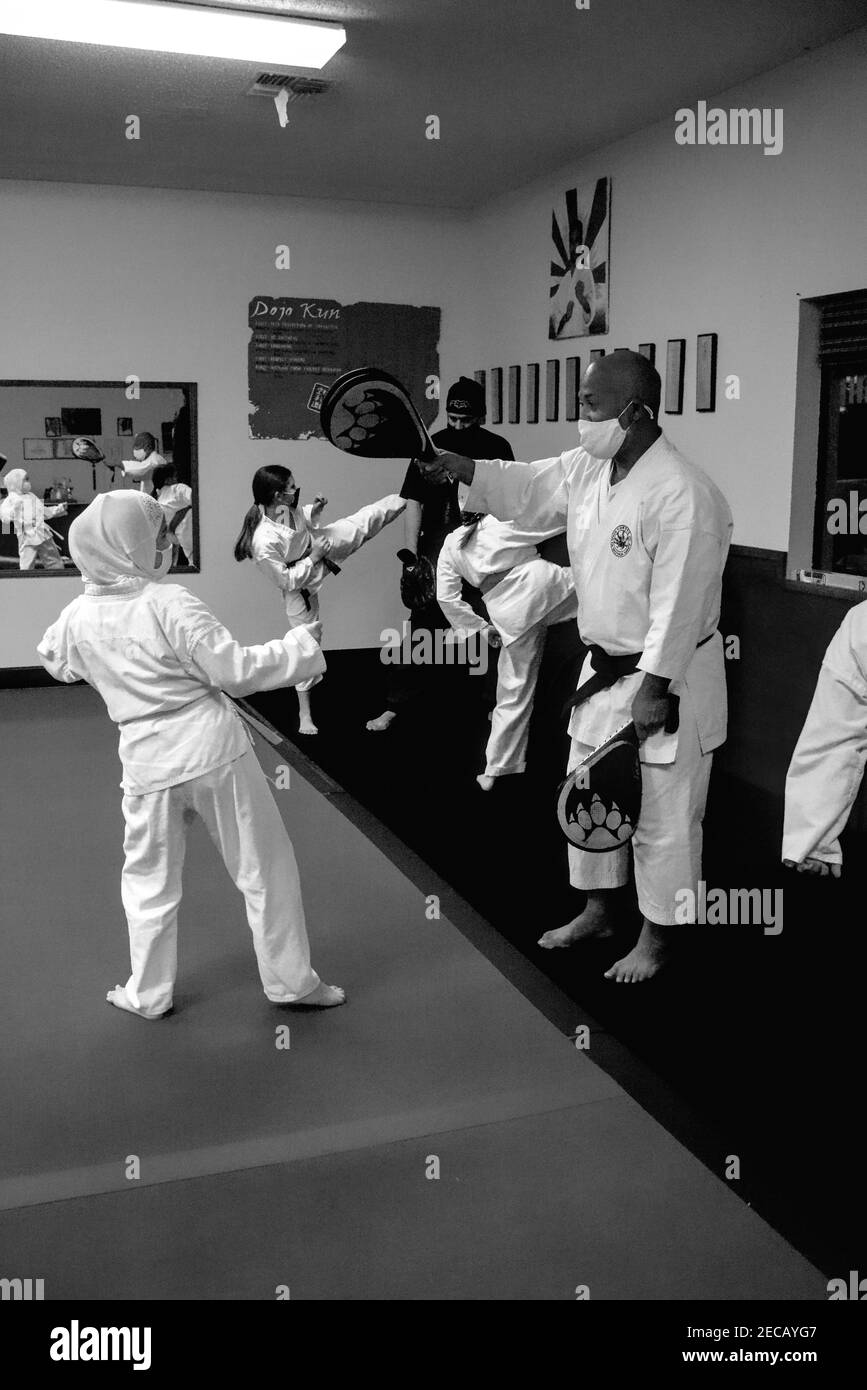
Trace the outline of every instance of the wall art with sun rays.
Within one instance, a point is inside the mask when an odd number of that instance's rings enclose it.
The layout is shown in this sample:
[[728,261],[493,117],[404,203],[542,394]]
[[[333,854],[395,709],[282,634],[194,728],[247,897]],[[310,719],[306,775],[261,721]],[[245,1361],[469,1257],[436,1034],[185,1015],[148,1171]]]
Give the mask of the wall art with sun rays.
[[609,332],[610,252],[610,178],[599,178],[591,190],[567,189],[563,202],[552,212],[552,249],[549,321],[549,339],[555,340],[602,334]]

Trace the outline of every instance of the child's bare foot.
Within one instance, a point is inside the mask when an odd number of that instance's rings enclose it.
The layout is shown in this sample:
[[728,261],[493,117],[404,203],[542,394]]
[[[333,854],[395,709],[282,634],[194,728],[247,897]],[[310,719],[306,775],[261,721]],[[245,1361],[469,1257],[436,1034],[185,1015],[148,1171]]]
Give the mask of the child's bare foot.
[[147,1015],[132,1006],[128,998],[124,986],[118,985],[107,992],[106,1000],[114,1006],[151,1021],[165,1017],[172,1012],[171,1008],[158,1015]]
[[298,734],[308,736],[313,736],[318,734],[318,727],[309,719],[302,719],[299,723]]
[[382,732],[388,729],[391,724],[396,717],[396,711],[386,710],[380,716],[366,722],[366,730],[374,732]]
[[611,936],[612,932],[604,907],[589,902],[582,913],[561,928],[548,931],[538,940],[538,945],[545,949],[565,948],[590,938],[603,938]]
[[494,788],[496,781],[495,777],[485,774],[481,774],[476,777],[476,781],[483,791],[490,791]]
[[330,985],[320,982],[314,991],[300,999],[292,1002],[292,1007],[311,1007],[326,1008],[338,1006],[346,1002],[346,993],[341,987]]

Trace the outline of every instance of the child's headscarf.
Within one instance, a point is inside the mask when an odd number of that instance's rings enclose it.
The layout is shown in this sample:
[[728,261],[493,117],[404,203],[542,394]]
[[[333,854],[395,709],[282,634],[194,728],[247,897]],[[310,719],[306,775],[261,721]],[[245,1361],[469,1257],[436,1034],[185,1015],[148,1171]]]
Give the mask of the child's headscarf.
[[164,519],[163,510],[153,498],[135,491],[123,490],[99,495],[71,525],[69,531],[69,549],[73,560],[85,579],[99,585],[110,585],[123,578],[132,577],[158,581],[168,573],[172,558],[171,546],[162,554],[166,557],[158,570],[154,569],[156,541]]
[[27,476],[26,470],[20,469],[14,469],[9,471],[3,479],[3,484],[9,494],[23,494],[23,482]]

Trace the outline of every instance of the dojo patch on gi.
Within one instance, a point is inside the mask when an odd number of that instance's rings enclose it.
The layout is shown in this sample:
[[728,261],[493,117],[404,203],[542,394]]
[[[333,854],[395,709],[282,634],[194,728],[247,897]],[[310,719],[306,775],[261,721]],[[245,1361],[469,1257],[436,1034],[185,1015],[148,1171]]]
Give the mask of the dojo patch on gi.
[[629,552],[632,546],[632,534],[630,529],[626,524],[616,526],[611,534],[610,547],[614,555],[619,558],[625,557]]

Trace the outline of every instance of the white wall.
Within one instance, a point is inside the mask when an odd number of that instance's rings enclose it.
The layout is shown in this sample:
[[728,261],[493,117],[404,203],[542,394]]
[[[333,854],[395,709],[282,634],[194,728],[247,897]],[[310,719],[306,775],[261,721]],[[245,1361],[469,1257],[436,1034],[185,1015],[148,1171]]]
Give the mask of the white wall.
[[[786,549],[791,492],[798,299],[867,286],[867,30],[725,94],[706,93],[714,104],[784,108],[784,149],[770,158],[758,148],[678,146],[672,118],[481,210],[475,218],[384,206],[32,183],[0,183],[0,300],[4,308],[0,377],[189,380],[198,382],[203,573],[188,581],[244,641],[260,640],[280,630],[280,602],[249,565],[235,565],[230,551],[249,499],[249,476],[263,462],[289,463],[307,495],[324,489],[335,517],[400,484],[401,463],[349,463],[327,444],[250,441],[247,428],[247,304],[255,293],[328,295],[344,302],[364,298],[442,307],[441,372],[446,383],[463,370],[580,354],[655,340],[660,364],[669,336],[688,339],[685,413],[662,421],[676,443],[716,477],[731,501],[739,544]],[[613,177],[611,332],[606,338],[549,344],[547,334],[550,210],[566,187],[604,175]],[[382,626],[398,625],[404,615],[396,593],[398,529],[365,549],[323,593],[328,647],[375,645]],[[0,583],[0,666],[31,665],[35,641],[63,604],[79,591],[77,580],[2,579]],[[742,399],[730,403],[720,390],[716,414],[698,416],[693,407],[695,335],[715,330],[720,336],[719,376],[740,375]],[[542,457],[572,445],[576,427],[566,424],[504,427],[520,458]],[[274,270],[274,246],[291,244],[292,271]]]
[[[778,156],[765,156],[760,148],[678,146],[674,139],[674,117],[485,208],[474,221],[477,279],[483,297],[479,328],[485,347],[480,367],[541,362],[543,415],[545,358],[579,354],[586,368],[590,348],[638,347],[640,341],[657,343],[657,366],[664,365],[667,338],[687,338],[684,415],[662,417],[663,427],[676,444],[721,484],[734,510],[737,543],[784,550],[787,546],[794,431],[798,298],[867,287],[867,29],[854,36],[771,72],[723,96],[707,92],[710,105],[784,108],[784,148]],[[611,303],[608,336],[547,342],[551,210],[567,188],[604,176],[612,177]],[[741,377],[741,401],[728,402],[720,388],[715,414],[695,413],[695,337],[706,332],[719,333],[719,384],[731,373]],[[518,458],[548,457],[575,443],[575,425],[543,424],[508,428]]]
[[[26,182],[0,183],[0,294],[4,325],[0,340],[0,378],[120,380],[133,372],[143,379],[198,382],[202,573],[186,580],[243,642],[262,641],[282,631],[280,599],[248,562],[239,566],[230,553],[251,498],[250,480],[256,468],[269,462],[292,466],[308,500],[319,489],[329,497],[328,515],[335,518],[401,485],[404,464],[349,461],[325,442],[252,441],[248,438],[247,310],[254,294],[322,295],[346,302],[363,299],[441,306],[440,369],[446,381],[473,365],[472,316],[464,311],[469,280],[467,218],[385,206]],[[325,647],[346,648],[376,645],[382,627],[399,625],[404,615],[397,592],[399,566],[394,553],[404,541],[401,521],[355,557],[324,591]],[[0,579],[0,667],[35,665],[35,643],[62,607],[81,591],[79,579]],[[292,270],[275,270],[274,247],[289,243]]]

